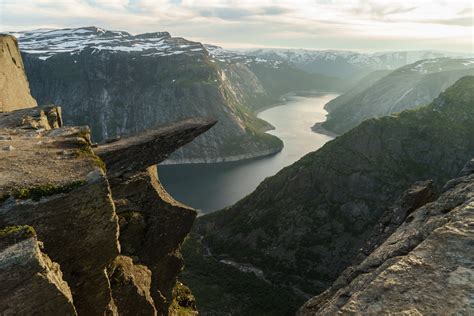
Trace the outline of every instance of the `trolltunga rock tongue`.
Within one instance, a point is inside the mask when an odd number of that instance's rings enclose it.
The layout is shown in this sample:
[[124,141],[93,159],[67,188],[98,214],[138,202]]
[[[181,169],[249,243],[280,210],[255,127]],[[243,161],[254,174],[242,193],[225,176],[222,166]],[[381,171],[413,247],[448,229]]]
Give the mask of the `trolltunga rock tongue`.
[[143,171],[150,166],[155,165],[163,161],[173,152],[209,129],[216,124],[216,120],[209,118],[194,118],[176,122],[169,125],[147,130],[137,135],[121,139],[115,142],[102,145],[94,150],[97,155],[104,161],[107,166],[108,174],[109,178],[118,176],[127,171]]

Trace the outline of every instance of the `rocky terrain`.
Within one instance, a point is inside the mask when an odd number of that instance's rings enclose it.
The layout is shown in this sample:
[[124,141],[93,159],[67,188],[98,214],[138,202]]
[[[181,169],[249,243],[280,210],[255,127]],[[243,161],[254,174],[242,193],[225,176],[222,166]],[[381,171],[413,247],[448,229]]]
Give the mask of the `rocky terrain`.
[[[376,234],[379,221],[385,217],[388,209],[398,209],[401,218],[393,221],[403,221],[403,216],[420,205],[406,207],[401,204],[397,207],[398,198],[416,182],[431,179],[434,192],[440,190],[446,182],[456,176],[468,160],[474,156],[474,143],[472,139],[474,114],[474,77],[466,77],[459,80],[436,99],[430,105],[383,118],[367,120],[349,132],[328,143],[319,150],[307,155],[297,162],[262,182],[254,192],[231,207],[199,218],[195,230],[194,242],[202,245],[204,254],[211,254],[216,266],[219,261],[225,260],[249,267],[261,273],[248,283],[280,288],[279,295],[285,295],[294,312],[298,307],[298,302],[322,292],[332,284],[344,269],[350,266],[367,239]],[[190,261],[183,279],[190,285],[198,299],[205,295],[197,280],[206,279],[207,267],[190,252],[194,265]],[[227,294],[218,296],[227,299],[232,296],[239,297],[243,288],[241,282],[235,282],[230,286],[214,279],[214,287]],[[215,299],[212,304],[207,305],[211,311],[218,310],[220,303],[231,310],[244,303]],[[261,308],[270,306],[275,302],[268,298]],[[430,194],[426,194],[424,201],[430,201]],[[367,255],[374,248],[367,247]],[[237,276],[243,273],[234,269]]]
[[145,132],[101,146],[92,146],[89,127],[85,126],[64,126],[60,108],[55,106],[44,106],[0,113],[0,274],[2,281],[0,297],[0,314],[85,315],[196,315],[195,301],[189,289],[175,279],[183,266],[180,247],[196,216],[196,211],[176,201],[168,195],[159,182],[155,165],[164,160],[175,150],[211,128],[217,122],[208,118],[194,118],[150,129]]
[[35,99],[31,97],[27,78],[26,78],[22,59],[18,47],[17,40],[12,36],[2,36],[0,39],[0,112],[33,107],[37,105]]
[[[57,104],[63,108],[65,124],[86,125],[91,127],[93,141],[100,142],[120,136],[133,134],[156,125],[196,116],[211,116],[217,118],[219,123],[210,131],[176,152],[167,163],[214,162],[236,160],[271,154],[280,151],[283,145],[279,138],[263,133],[272,127],[257,118],[253,111],[263,106],[277,102],[282,94],[296,90],[313,89],[331,90],[337,86],[335,80],[321,75],[305,73],[301,70],[269,61],[265,63],[265,71],[260,80],[258,72],[250,69],[257,61],[233,55],[218,49],[210,49],[200,43],[172,36],[166,32],[160,32],[134,35],[121,31],[111,31],[93,27],[75,29],[43,30],[17,33],[33,95],[40,104]],[[278,89],[273,89],[268,83],[268,77],[279,81]],[[288,68],[295,73],[293,77],[287,79]],[[306,76],[298,81],[291,80],[303,74]]]
[[[404,214],[396,214],[397,209],[391,209],[380,223],[380,232],[374,236],[380,246],[373,251],[361,262],[346,269],[331,287],[322,294],[310,300],[299,310],[298,315],[371,314],[440,314],[444,315],[453,314],[468,315],[474,313],[472,276],[474,263],[474,255],[472,251],[472,242],[474,238],[474,160],[470,160],[458,177],[448,182],[443,188],[440,197],[431,203],[426,203],[427,191],[426,187],[411,195],[423,206]],[[381,234],[395,226],[395,231],[386,239]]]
[[372,73],[356,84],[354,88],[328,103],[326,107],[329,113],[326,121],[315,125],[312,129],[316,131],[327,130],[339,134],[346,132],[368,118],[385,116],[394,113],[424,105],[429,103],[448,87],[462,77],[468,75],[474,75],[474,58],[438,58],[419,61],[402,67],[387,74],[383,72]]

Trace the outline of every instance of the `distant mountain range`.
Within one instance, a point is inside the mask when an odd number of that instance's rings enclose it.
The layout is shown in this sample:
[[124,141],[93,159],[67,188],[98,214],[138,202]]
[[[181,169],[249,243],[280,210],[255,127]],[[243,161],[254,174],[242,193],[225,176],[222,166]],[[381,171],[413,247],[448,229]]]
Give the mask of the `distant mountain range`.
[[351,51],[327,50],[322,51],[301,49],[252,49],[243,51],[247,55],[253,56],[257,58],[264,59],[287,62],[305,71],[318,73],[330,76],[346,78],[363,76],[374,70],[389,69],[395,69],[400,67],[420,60],[444,57],[474,57],[472,54],[465,54],[448,52],[426,51],[401,51],[389,52],[363,53]]

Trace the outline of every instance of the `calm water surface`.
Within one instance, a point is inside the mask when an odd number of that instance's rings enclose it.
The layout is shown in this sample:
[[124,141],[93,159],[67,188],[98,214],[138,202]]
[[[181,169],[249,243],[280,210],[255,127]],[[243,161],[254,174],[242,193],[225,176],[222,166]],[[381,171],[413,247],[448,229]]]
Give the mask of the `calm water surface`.
[[326,103],[338,95],[326,94],[317,96],[299,96],[289,97],[284,104],[266,110],[259,113],[259,117],[271,123],[276,129],[269,132],[283,140],[285,148],[279,153],[272,156],[244,161],[210,164],[165,165],[159,167],[159,178],[168,192],[179,201],[197,209],[202,213],[208,213],[222,208],[232,204],[249,194],[256,188],[258,184],[266,178],[275,174],[284,167],[289,165],[296,161],[306,154],[319,148],[332,138],[328,136],[312,132],[310,128],[316,122],[321,122],[325,120],[326,112],[323,108]]

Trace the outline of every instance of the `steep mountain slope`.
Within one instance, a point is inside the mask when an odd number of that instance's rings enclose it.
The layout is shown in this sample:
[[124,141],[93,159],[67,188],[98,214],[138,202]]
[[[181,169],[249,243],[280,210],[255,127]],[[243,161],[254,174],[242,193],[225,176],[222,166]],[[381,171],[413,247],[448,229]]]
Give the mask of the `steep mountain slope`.
[[[271,284],[291,290],[300,298],[319,293],[328,287],[351,261],[364,241],[369,235],[385,209],[395,202],[396,198],[414,182],[433,178],[435,188],[439,188],[448,180],[457,175],[467,160],[474,156],[474,77],[466,77],[461,79],[437,98],[430,105],[384,118],[367,120],[349,132],[328,143],[319,150],[307,155],[297,162],[262,182],[253,193],[229,208],[200,218],[195,229],[196,234],[203,236],[202,242],[216,258],[247,265],[261,271],[261,276]],[[188,275],[202,267],[187,266]],[[199,299],[200,288],[194,287],[194,291]]]
[[340,134],[345,132],[356,126],[364,120],[373,117],[380,117],[429,103],[439,94],[461,77],[468,75],[474,75],[474,59],[452,58],[440,58],[420,61],[400,68],[383,77],[375,82],[366,79],[357,86],[365,90],[350,91],[333,100],[326,108],[329,113],[327,121],[316,125],[314,129],[318,129],[320,126],[327,130]]
[[390,70],[377,70],[372,72],[365,76],[354,84],[350,89],[343,94],[327,103],[325,106],[325,109],[330,112],[335,110],[346,103],[350,101],[353,97],[362,92],[371,86],[376,82],[387,75],[392,71]]
[[[66,124],[90,124],[94,140],[100,142],[118,135],[131,134],[156,125],[199,115],[211,116],[219,120],[217,127],[173,155],[175,162],[207,162],[238,159],[269,154],[279,151],[282,147],[281,140],[262,132],[270,126],[257,118],[245,105],[247,99],[263,97],[266,93],[255,76],[238,64],[224,64],[210,56],[202,44],[172,37],[166,32],[132,35],[125,32],[108,31],[93,27],[85,28],[27,32],[18,34],[21,48],[25,51],[24,58],[32,92],[39,102],[60,104],[64,108]],[[232,71],[240,74],[239,82],[245,82],[245,86],[235,84],[228,75]]]
[[326,50],[285,49],[253,49],[251,50],[246,50],[245,54],[255,57],[291,63],[304,71],[320,73],[325,75],[346,78],[363,76],[374,70],[387,69],[395,69],[414,62],[425,59],[460,55],[446,52],[418,51],[382,52],[369,54],[350,51]]
[[9,111],[20,109],[33,107],[37,105],[35,100],[30,94],[28,81],[26,77],[23,63],[16,39],[12,36],[0,34],[0,112]]
[[[474,160],[470,160],[457,178],[449,181],[443,189],[442,195],[435,201],[421,207],[402,219],[403,223],[367,257],[361,262],[346,269],[333,286],[321,295],[310,300],[300,309],[298,315],[370,314],[423,314],[427,315],[472,314],[474,310],[472,303],[472,296],[474,285],[470,277],[474,263],[473,241],[474,237],[474,227],[472,223],[474,219]],[[379,224],[382,229],[388,229],[386,221]]]

